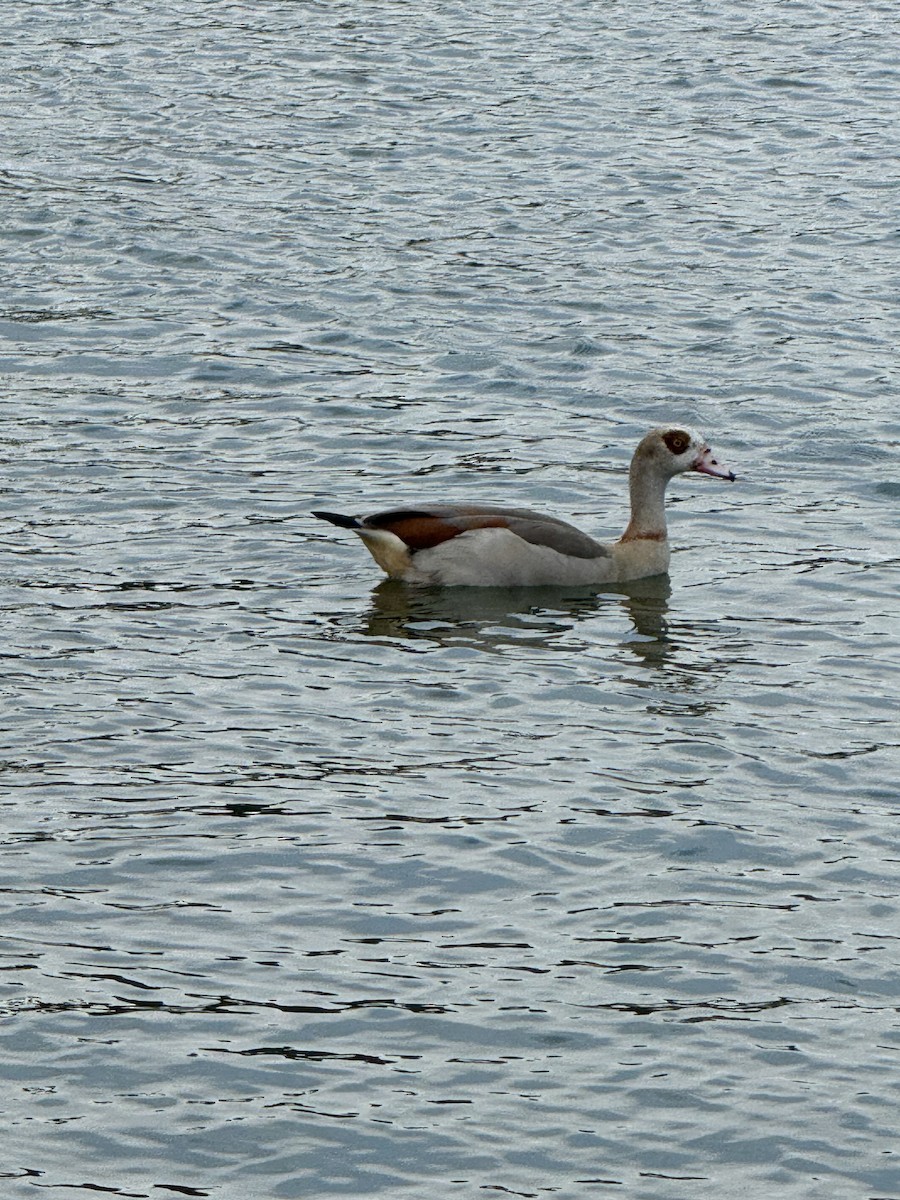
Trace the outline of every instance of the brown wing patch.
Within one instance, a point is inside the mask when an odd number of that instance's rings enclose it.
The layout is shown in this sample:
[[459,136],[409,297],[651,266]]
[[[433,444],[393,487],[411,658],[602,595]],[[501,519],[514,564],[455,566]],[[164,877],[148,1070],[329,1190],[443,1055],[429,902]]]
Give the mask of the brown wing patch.
[[384,513],[366,519],[364,524],[367,528],[386,530],[399,538],[413,551],[431,548],[451,539],[471,529],[509,526],[509,521],[504,517],[492,514],[468,515],[452,519],[424,512],[410,510]]

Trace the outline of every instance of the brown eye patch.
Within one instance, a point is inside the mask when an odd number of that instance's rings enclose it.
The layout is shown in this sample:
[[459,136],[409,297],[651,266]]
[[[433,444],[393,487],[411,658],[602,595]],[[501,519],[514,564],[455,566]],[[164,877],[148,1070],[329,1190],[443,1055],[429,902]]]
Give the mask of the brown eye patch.
[[690,444],[690,437],[685,431],[674,429],[663,434],[663,440],[667,447],[673,455],[679,455],[685,452]]

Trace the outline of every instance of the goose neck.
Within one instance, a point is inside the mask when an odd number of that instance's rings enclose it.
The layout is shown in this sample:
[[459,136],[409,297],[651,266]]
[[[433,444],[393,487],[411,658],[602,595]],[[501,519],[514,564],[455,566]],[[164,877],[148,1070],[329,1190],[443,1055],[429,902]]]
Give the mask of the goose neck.
[[631,511],[630,520],[622,540],[627,541],[641,538],[650,540],[665,541],[667,537],[667,530],[665,514],[665,492],[668,479],[645,462],[635,461],[631,466],[629,479]]

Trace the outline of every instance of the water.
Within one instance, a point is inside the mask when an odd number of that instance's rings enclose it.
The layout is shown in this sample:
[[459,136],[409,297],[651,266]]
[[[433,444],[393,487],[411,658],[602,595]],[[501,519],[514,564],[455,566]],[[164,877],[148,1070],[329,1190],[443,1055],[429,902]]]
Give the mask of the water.
[[[3,551],[3,1195],[276,1197],[613,1196],[655,1200],[751,1195],[898,1200],[897,498],[898,286],[895,184],[899,22],[892,4],[623,5],[527,2],[489,7],[373,3],[21,5],[3,22]],[[624,527],[625,467],[636,440],[653,423],[693,422],[740,475],[736,486],[685,478],[671,487],[672,576],[608,592],[418,592],[384,582],[355,541],[306,517],[315,506],[355,512],[405,500],[464,497],[546,508],[605,538]]]

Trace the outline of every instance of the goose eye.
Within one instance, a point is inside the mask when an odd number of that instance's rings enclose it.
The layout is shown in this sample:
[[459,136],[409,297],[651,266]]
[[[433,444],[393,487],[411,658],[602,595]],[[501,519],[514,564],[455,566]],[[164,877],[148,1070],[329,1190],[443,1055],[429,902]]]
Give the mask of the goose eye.
[[670,452],[675,455],[680,455],[688,448],[690,441],[688,434],[680,430],[671,430],[663,435],[663,440]]

